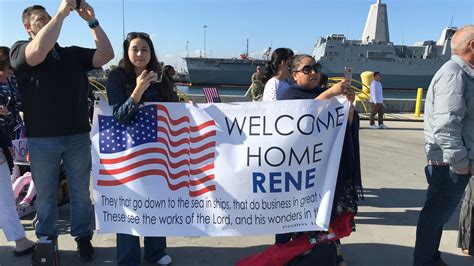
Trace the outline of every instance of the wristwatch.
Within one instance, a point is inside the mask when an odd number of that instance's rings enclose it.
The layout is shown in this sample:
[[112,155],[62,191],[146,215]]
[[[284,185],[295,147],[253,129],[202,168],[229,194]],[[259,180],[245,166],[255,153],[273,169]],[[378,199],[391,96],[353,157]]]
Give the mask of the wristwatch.
[[99,21],[96,19],[92,19],[94,20],[86,21],[88,22],[88,26],[92,29],[97,27],[98,25],[99,27]]

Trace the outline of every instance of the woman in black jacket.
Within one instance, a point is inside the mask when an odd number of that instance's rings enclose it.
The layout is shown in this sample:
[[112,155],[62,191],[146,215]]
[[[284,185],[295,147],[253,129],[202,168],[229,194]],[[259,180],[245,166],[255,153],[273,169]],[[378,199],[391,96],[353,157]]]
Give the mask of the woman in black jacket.
[[[120,123],[125,124],[130,123],[136,115],[140,105],[144,102],[178,102],[178,97],[173,88],[172,82],[168,78],[163,72],[162,68],[156,56],[153,44],[148,34],[140,32],[130,32],[123,44],[124,54],[122,62],[119,67],[113,70],[109,75],[107,86],[107,92],[109,103],[113,110],[113,115]],[[140,248],[139,237],[126,234],[117,234],[117,261],[118,265],[140,265]],[[166,254],[166,237],[145,237],[145,259],[150,262],[165,265],[170,264],[172,260],[170,256]]]
[[[353,105],[355,95],[350,89],[346,81],[338,83],[331,87],[319,87],[320,79],[320,66],[310,55],[297,55],[292,60],[290,64],[290,71],[295,82],[289,89],[282,93],[280,100],[303,99],[328,99],[339,94],[344,94],[350,102],[349,116],[344,139],[336,185],[332,213],[331,215],[332,219],[343,213],[348,212],[357,213],[357,200],[362,197],[362,189],[360,163],[359,136],[359,117]],[[319,260],[318,265],[345,265],[341,255],[331,261],[323,262]],[[332,251],[335,255],[336,243],[329,243],[332,247],[325,247],[327,252]],[[288,241],[291,235],[287,235],[283,241]]]

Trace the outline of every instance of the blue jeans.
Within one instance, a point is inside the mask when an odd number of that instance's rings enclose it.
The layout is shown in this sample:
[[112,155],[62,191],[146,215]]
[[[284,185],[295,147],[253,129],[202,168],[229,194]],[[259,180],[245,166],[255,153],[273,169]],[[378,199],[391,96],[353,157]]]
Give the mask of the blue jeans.
[[[117,234],[116,241],[117,241],[116,245],[117,263],[118,266],[136,266],[140,265],[141,256],[140,247],[139,237],[131,235],[125,234]],[[155,263],[164,256],[166,255],[166,237],[144,237],[144,246],[145,252],[144,259],[151,263]]]
[[56,226],[58,218],[57,195],[60,171],[60,165],[62,161],[65,168],[70,197],[70,209],[71,235],[77,239],[84,238],[92,238],[92,207],[89,188],[90,182],[91,156],[89,133],[75,135],[54,137],[28,138],[28,146],[30,154],[32,177],[35,184],[37,192],[35,206],[37,213],[36,236],[57,236]]
[[425,167],[425,174],[429,185],[427,192],[425,204],[420,213],[417,227],[415,248],[414,255],[414,266],[422,266],[435,265],[436,261],[440,259],[440,252],[438,251],[444,224],[448,221],[458,204],[470,179],[471,174],[460,175],[452,172],[447,165],[429,165]]

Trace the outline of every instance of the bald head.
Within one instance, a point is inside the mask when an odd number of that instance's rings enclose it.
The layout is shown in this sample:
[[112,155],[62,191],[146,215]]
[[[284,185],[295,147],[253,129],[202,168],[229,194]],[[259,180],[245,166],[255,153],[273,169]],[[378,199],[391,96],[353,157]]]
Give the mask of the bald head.
[[467,25],[458,30],[454,35],[451,41],[451,45],[452,51],[454,54],[461,55],[471,52],[471,42],[474,42],[474,25]]

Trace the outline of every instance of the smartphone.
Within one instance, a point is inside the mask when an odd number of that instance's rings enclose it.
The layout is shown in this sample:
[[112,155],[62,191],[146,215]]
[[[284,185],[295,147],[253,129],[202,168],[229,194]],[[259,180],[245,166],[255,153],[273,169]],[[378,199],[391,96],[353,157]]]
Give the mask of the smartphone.
[[344,70],[344,79],[349,83],[351,83],[352,79],[352,76],[353,68],[349,66],[346,66]]
[[80,8],[81,0],[76,0],[76,9],[79,9]]
[[156,80],[151,81],[151,83],[161,83],[162,81],[164,71],[162,70],[161,72],[157,72],[157,76]]
[[161,83],[163,78],[164,70],[162,69],[161,71],[157,73],[157,78],[156,82],[159,83]]

